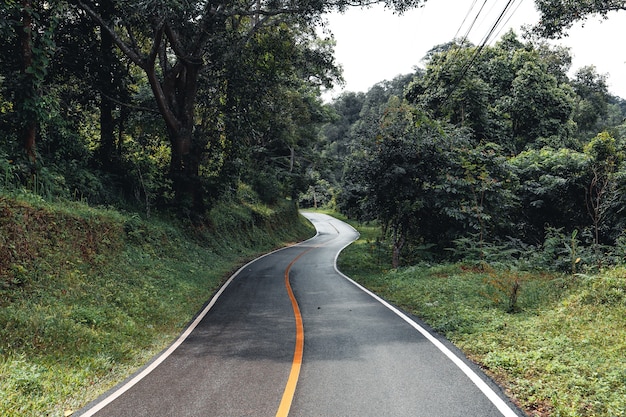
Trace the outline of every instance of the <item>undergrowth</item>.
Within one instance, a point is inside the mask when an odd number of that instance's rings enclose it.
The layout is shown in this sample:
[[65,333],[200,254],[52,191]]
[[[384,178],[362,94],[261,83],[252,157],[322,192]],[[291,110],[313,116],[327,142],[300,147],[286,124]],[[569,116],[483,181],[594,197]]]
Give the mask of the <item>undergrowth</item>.
[[219,203],[211,214],[212,223],[203,228],[173,223],[167,219],[144,219],[135,214],[93,208],[77,203],[52,204],[32,195],[0,195],[0,416],[62,416],[81,407],[123,379],[170,343],[232,272],[245,261],[263,252],[311,236],[312,228],[297,215],[294,205],[288,202],[278,207],[266,207],[251,199],[236,198]]
[[521,271],[517,268],[500,263],[496,267],[483,262],[444,264],[423,263],[391,271],[388,252],[379,252],[377,239],[381,231],[372,225],[354,225],[361,233],[361,238],[338,258],[341,270],[362,284],[403,309],[419,317],[459,347],[499,383],[529,416],[588,417],[626,417],[626,268],[615,268],[588,275]]

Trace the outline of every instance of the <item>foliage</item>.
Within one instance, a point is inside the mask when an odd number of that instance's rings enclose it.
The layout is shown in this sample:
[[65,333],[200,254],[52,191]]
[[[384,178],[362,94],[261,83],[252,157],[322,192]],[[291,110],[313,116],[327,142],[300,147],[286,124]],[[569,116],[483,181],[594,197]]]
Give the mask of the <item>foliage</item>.
[[594,66],[587,66],[579,69],[575,74],[571,84],[577,96],[577,102],[573,118],[577,125],[579,130],[584,132],[589,131],[589,132],[598,131],[602,129],[598,122],[607,117],[610,102],[606,75],[598,74]]
[[559,85],[557,79],[540,66],[532,62],[525,62],[512,83],[511,116],[513,120],[513,136],[524,143],[528,143],[537,138],[555,136],[566,138],[570,134],[567,130],[568,122],[572,112],[573,105],[569,85]]
[[424,262],[398,270],[389,270],[390,260],[386,257],[382,269],[371,256],[367,242],[378,233],[373,228],[356,226],[362,233],[361,239],[343,251],[338,261],[341,270],[382,297],[424,320],[430,326],[447,337],[500,383],[529,416],[624,416],[626,393],[625,389],[626,365],[624,354],[626,336],[624,329],[626,283],[623,268],[602,272],[595,275],[576,276],[541,272],[524,272],[501,265],[496,267],[463,263],[431,265]]
[[[421,258],[484,260],[497,254],[498,250],[518,252],[520,262],[526,268],[536,262],[535,267],[562,270],[597,268],[618,262],[611,254],[624,227],[622,190],[624,186],[623,141],[621,101],[608,93],[605,78],[591,66],[582,68],[569,79],[571,56],[568,50],[545,42],[520,40],[514,32],[508,32],[495,45],[480,48],[458,39],[435,47],[425,56],[426,70],[375,85],[365,94],[345,93],[332,104],[338,117],[322,130],[322,145],[328,161],[336,161],[332,171],[320,172],[318,185],[326,181],[339,191],[333,201],[342,212],[360,220],[380,222],[396,267],[402,262],[413,262]],[[550,264],[549,258],[521,256],[520,252],[549,245],[553,229],[567,237],[577,233],[585,239],[580,248],[586,253],[581,264],[573,268],[569,257],[563,263]],[[597,134],[597,129],[606,129],[606,133]]]
[[557,137],[560,145],[566,143],[573,132],[573,124],[570,119],[573,107],[573,92],[570,86],[561,80],[567,80],[566,67],[554,65],[553,62],[562,62],[561,50],[521,42],[513,32],[508,32],[495,46],[481,48],[465,43],[453,43],[434,49],[427,57],[427,70],[423,77],[416,79],[408,89],[407,96],[409,100],[430,113],[434,118],[445,120],[455,125],[469,128],[476,140],[496,143],[508,150],[516,153],[535,144],[541,138]]
[[486,236],[507,227],[508,212],[515,204],[515,200],[506,184],[510,180],[505,158],[497,157],[498,147],[492,143],[474,148],[464,131],[439,125],[406,103],[392,98],[387,106],[378,131],[368,145],[365,163],[353,167],[351,175],[360,180],[368,200],[363,204],[365,217],[376,218],[382,223],[393,238],[396,262],[395,267],[399,264],[399,256],[405,244],[432,244],[441,250],[449,246],[452,241],[466,233],[478,233]]
[[511,167],[515,170],[520,186],[517,192],[522,206],[520,223],[522,232],[519,237],[529,242],[541,242],[543,232],[546,225],[557,228],[566,227],[570,230],[582,227],[588,223],[585,205],[585,189],[589,181],[589,168],[590,160],[585,154],[567,149],[556,150],[549,148],[544,148],[540,150],[530,150],[522,153],[511,159]]
[[[329,1],[294,4],[290,2],[247,3],[227,1],[219,7],[202,7],[194,3],[60,1],[51,3],[33,0],[24,2],[4,2],[0,8],[0,33],[5,41],[0,49],[0,129],[2,153],[13,161],[15,185],[39,192],[43,187],[51,198],[74,196],[98,203],[140,207],[148,213],[173,207],[186,218],[201,219],[222,194],[232,192],[240,179],[250,182],[270,203],[305,191],[309,186],[307,174],[320,160],[314,157],[318,128],[329,117],[320,100],[320,91],[341,78],[334,59],[332,38],[318,39],[315,28],[324,12],[372,2]],[[422,1],[379,1],[398,13],[419,5]],[[143,158],[136,150],[143,149],[150,155]],[[266,169],[257,176],[254,172],[262,165]]]
[[[356,5],[368,5],[372,2],[348,2],[342,1],[306,2],[294,6],[289,2],[226,2],[217,7],[203,7],[194,3],[169,4],[116,2],[109,20],[92,1],[76,1],[77,10],[103,29],[125,57],[137,67],[148,82],[153,98],[152,107],[158,111],[165,125],[170,149],[169,175],[176,198],[184,210],[201,216],[210,205],[210,195],[231,185],[226,181],[240,174],[236,163],[249,146],[253,147],[259,133],[263,140],[280,141],[293,152],[294,126],[280,114],[291,109],[286,106],[272,112],[265,112],[257,103],[265,103],[268,110],[279,103],[277,95],[294,88],[294,79],[313,88],[328,87],[337,75],[328,41],[319,43],[309,41],[314,27],[324,12]],[[208,190],[203,168],[206,161],[226,156],[218,168],[219,187]],[[417,6],[421,0],[380,2],[398,11]],[[197,112],[200,100],[209,103],[202,115],[211,117],[198,123]],[[289,174],[286,182],[298,183]],[[263,130],[267,126],[273,127],[270,132]],[[266,117],[272,122],[264,126]],[[246,145],[240,143],[241,139],[249,141]],[[302,191],[298,185],[292,192]]]
[[617,188],[616,173],[621,165],[624,161],[624,152],[617,150],[616,141],[608,132],[602,132],[595,137],[584,149],[585,153],[589,155],[593,161],[591,169],[592,173],[592,177],[586,192],[587,211],[593,223],[595,240],[595,244],[600,244],[600,237],[601,229],[604,229],[605,218],[611,207],[612,202],[617,199]]
[[550,37],[559,37],[563,36],[565,31],[571,27],[577,21],[584,20],[591,15],[599,15],[606,18],[608,13],[614,11],[625,10],[626,6],[622,0],[607,0],[603,1],[585,0],[574,1],[558,0],[535,0],[536,5],[538,10],[541,14],[541,19],[534,29],[539,35]]
[[9,64],[3,70],[7,81],[6,88],[13,101],[12,109],[17,122],[15,126],[17,130],[31,164],[36,163],[36,152],[35,143],[38,125],[46,119],[49,102],[45,89],[45,83],[48,76],[51,58],[55,48],[54,33],[59,21],[58,15],[63,11],[63,4],[48,4],[44,5],[39,2],[25,1],[20,3],[16,2],[3,2],[0,8],[0,15],[3,21],[1,30],[5,36],[7,46],[1,53],[3,61]]

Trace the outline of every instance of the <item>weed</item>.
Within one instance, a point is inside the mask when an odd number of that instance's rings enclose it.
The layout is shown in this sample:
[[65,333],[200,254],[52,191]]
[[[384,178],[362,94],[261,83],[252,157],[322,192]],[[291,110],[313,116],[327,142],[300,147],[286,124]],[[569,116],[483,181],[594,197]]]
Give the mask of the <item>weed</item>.
[[527,274],[512,270],[499,270],[486,266],[486,276],[483,280],[486,286],[486,290],[483,294],[497,305],[504,305],[506,313],[512,313],[519,312],[520,308],[518,304],[518,300],[523,283],[527,278]]

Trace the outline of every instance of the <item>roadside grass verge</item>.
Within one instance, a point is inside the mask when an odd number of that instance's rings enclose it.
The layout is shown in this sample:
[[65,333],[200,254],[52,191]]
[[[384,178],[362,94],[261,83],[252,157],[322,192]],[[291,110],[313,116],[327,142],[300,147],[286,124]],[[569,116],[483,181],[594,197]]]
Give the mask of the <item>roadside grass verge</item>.
[[488,374],[497,381],[529,416],[588,417],[626,417],[626,268],[613,269],[594,276],[578,276],[518,271],[475,264],[417,265],[390,271],[390,258],[376,247],[379,230],[376,226],[352,224],[361,232],[361,238],[341,254],[338,265],[342,271],[366,287],[405,310],[419,317],[463,350],[468,357],[483,367]]
[[299,216],[291,202],[279,207],[263,206],[253,199],[225,201],[218,204],[211,214],[211,223],[202,229],[174,223],[170,220],[141,218],[137,215],[90,207],[78,203],[51,204],[30,195],[0,196],[0,416],[62,416],[78,409],[122,380],[171,343],[226,279],[244,262],[272,249],[310,237],[314,234],[312,227]]

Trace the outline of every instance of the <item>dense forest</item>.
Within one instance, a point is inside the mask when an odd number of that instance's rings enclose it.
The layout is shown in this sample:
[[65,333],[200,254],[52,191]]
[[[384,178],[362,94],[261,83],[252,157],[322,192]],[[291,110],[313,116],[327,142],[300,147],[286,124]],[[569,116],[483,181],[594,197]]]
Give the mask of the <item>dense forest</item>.
[[[26,189],[45,198],[79,200],[93,204],[140,211],[148,216],[157,211],[202,224],[209,209],[245,184],[268,205],[287,198],[306,206],[329,206],[363,221],[379,221],[396,266],[421,258],[452,259],[470,255],[478,259],[505,254],[519,260],[537,248],[552,244],[554,256],[540,262],[553,268],[592,268],[623,262],[626,245],[625,189],[626,101],[609,93],[605,76],[590,65],[571,74],[571,51],[546,42],[543,36],[561,36],[573,22],[589,15],[623,9],[623,2],[579,2],[573,4],[552,0],[536,0],[543,21],[522,36],[509,31],[495,45],[473,45],[461,38],[433,47],[414,73],[378,83],[365,93],[345,93],[330,103],[322,102],[322,91],[341,81],[341,71],[333,56],[334,39],[318,37],[324,13],[356,5],[383,3],[395,13],[419,6],[423,1],[286,1],[212,2],[150,1],[140,2],[79,0],[51,2],[24,0],[3,2],[0,8],[0,138],[0,185],[6,190]],[[561,251],[586,254],[569,262],[557,262]]]
[[405,257],[410,261],[428,256],[440,259],[471,255],[483,259],[490,251],[499,254],[523,253],[545,244],[549,237],[594,250],[582,259],[594,266],[623,261],[625,183],[624,146],[626,102],[608,92],[605,77],[592,66],[580,68],[569,79],[571,56],[568,50],[542,42],[524,41],[510,31],[493,46],[480,47],[454,42],[434,47],[425,59],[426,69],[377,84],[366,93],[345,93],[331,105],[339,118],[323,127],[323,154],[330,162],[317,174],[328,181],[319,183],[306,197],[316,204],[330,202],[352,217],[378,221],[384,226],[395,255],[395,266]]

